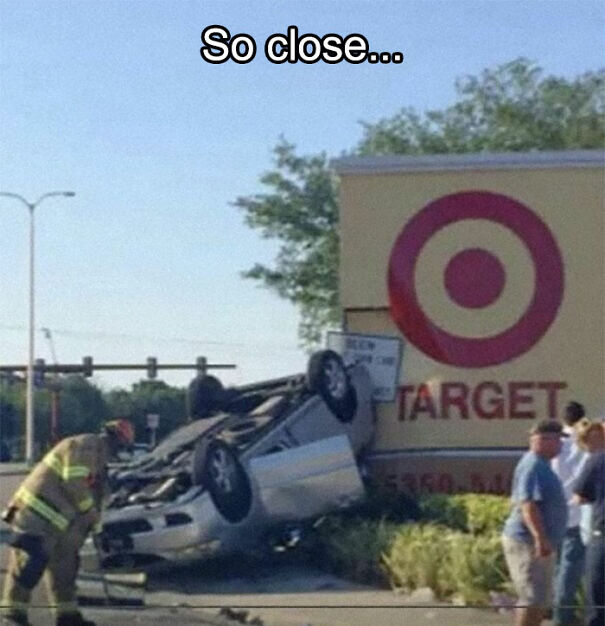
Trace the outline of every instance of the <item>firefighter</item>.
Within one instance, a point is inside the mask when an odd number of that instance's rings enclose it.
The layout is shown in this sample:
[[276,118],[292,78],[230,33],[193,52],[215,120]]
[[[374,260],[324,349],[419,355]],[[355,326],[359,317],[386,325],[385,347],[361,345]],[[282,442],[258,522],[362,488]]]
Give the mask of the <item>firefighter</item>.
[[106,463],[122,449],[132,445],[134,440],[133,426],[128,420],[118,419],[105,424],[100,435],[85,434],[68,437],[57,444],[33,469],[14,494],[2,518],[12,526],[9,561],[5,580],[3,602],[5,609],[3,624],[13,626],[28,626],[27,610],[32,591],[44,573],[50,604],[56,611],[56,626],[94,626],[94,622],[84,619],[77,606],[75,583],[79,564],[79,551],[87,535],[99,521],[102,501],[106,485]]

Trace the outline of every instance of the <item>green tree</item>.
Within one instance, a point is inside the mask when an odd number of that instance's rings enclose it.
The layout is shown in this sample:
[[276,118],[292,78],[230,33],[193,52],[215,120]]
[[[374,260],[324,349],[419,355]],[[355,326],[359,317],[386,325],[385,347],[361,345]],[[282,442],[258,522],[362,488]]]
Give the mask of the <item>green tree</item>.
[[263,175],[261,181],[271,192],[237,199],[234,204],[244,211],[247,225],[260,230],[263,237],[281,240],[281,244],[274,269],[258,264],[244,273],[245,277],[259,280],[285,298],[299,306],[302,314],[300,336],[306,344],[317,343],[322,327],[338,322],[338,239],[337,235],[338,213],[338,181],[329,167],[326,153],[310,157],[295,156],[295,147],[282,138],[274,149],[276,169]]
[[160,420],[157,436],[158,440],[176,428],[186,423],[187,419],[185,403],[185,392],[184,388],[171,387],[162,381],[150,380],[144,380],[133,385],[131,391],[116,389],[107,393],[106,398],[109,414],[114,417],[124,417],[132,420],[135,427],[137,441],[147,441],[149,437],[147,430],[147,414],[159,414]]
[[[59,436],[63,437],[86,432],[98,432],[108,413],[106,404],[102,392],[85,378],[77,375],[71,375],[60,378]],[[18,458],[23,455],[25,447],[25,383],[21,379],[11,384],[3,383],[0,387],[0,431]],[[35,418],[34,429],[36,448],[41,452],[47,450],[51,443],[50,423],[51,419],[51,393],[48,380],[47,386],[34,391]]]
[[[100,432],[103,422],[118,417],[123,417],[133,420],[138,441],[147,441],[147,414],[156,413],[160,415],[160,426],[157,434],[158,439],[187,422],[184,389],[170,386],[162,381],[142,381],[133,385],[131,390],[117,389],[102,391],[86,378],[78,375],[60,377],[60,388],[59,436],[64,437],[76,434]],[[25,446],[25,386],[23,380],[9,385],[5,380],[0,380],[0,434],[18,459],[23,457]],[[35,433],[36,447],[41,454],[51,446],[50,424],[51,420],[51,381],[47,380],[47,386],[35,390]]]
[[[570,80],[561,77],[544,76],[542,69],[526,59],[520,58],[492,69],[487,69],[477,76],[467,76],[456,81],[457,101],[444,109],[419,113],[412,108],[404,108],[391,117],[371,123],[363,123],[363,136],[351,154],[429,154],[602,148],[605,143],[605,70],[589,72]],[[338,297],[338,183],[325,154],[298,157],[294,146],[282,138],[274,149],[275,169],[262,175],[260,181],[267,188],[266,192],[236,199],[235,205],[243,211],[246,224],[259,231],[263,237],[279,240],[280,248],[273,266],[258,264],[244,273],[244,277],[255,279],[298,306],[301,312],[300,337],[307,346],[315,345],[328,325],[337,325],[339,320]]]
[[429,111],[422,115],[409,108],[404,108],[393,116],[374,123],[363,123],[364,135],[356,151],[361,154],[436,154],[443,153],[539,151],[574,149],[602,148],[605,141],[605,70],[586,73],[571,80],[553,76],[543,77],[542,69],[525,59],[518,59],[493,69],[484,70],[479,76],[467,76],[456,81],[457,102],[443,110]]
[[[85,378],[79,375],[71,375],[60,378],[60,401],[58,429],[60,438],[82,433],[90,433],[99,432],[102,424],[107,419],[108,409],[102,391]],[[44,451],[50,444],[51,400],[51,392],[49,386],[43,389],[37,390],[35,394],[35,415],[36,423],[35,432],[36,440]]]
[[0,377],[0,441],[4,441],[10,448],[14,448],[17,441],[23,437],[24,424],[20,412],[24,414],[24,396],[21,386],[16,383],[8,383],[8,377]]

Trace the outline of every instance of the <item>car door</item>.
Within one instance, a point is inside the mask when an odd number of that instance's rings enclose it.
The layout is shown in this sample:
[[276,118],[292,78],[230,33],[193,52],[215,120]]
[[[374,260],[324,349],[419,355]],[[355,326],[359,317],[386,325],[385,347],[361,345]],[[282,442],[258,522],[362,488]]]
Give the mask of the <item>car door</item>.
[[250,474],[260,497],[261,504],[269,518],[275,521],[300,520],[324,514],[345,507],[363,498],[364,489],[348,438],[345,434],[325,438],[294,447],[284,449],[274,448],[268,453],[250,459],[249,466]]

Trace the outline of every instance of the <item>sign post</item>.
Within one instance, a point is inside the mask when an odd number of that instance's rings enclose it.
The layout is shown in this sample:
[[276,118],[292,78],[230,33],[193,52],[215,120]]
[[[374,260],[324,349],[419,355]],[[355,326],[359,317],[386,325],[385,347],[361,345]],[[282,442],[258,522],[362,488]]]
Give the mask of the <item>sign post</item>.
[[150,431],[150,447],[151,449],[155,448],[156,442],[156,432],[159,426],[159,422],[160,418],[159,414],[155,414],[149,413],[147,416],[147,426]]

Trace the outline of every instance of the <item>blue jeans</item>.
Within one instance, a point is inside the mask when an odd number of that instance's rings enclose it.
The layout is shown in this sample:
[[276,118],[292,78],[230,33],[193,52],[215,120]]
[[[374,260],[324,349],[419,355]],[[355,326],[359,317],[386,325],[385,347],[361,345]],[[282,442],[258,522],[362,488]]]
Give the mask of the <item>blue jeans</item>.
[[576,595],[579,588],[584,571],[585,547],[581,539],[579,525],[567,529],[562,543],[559,549],[554,584],[554,610],[553,614],[554,622],[557,626],[567,626],[573,624],[575,619]]
[[605,622],[605,530],[601,530],[599,535],[594,532],[590,542],[587,547],[586,564],[586,602],[587,606],[585,616],[585,622],[586,626],[602,626]]

